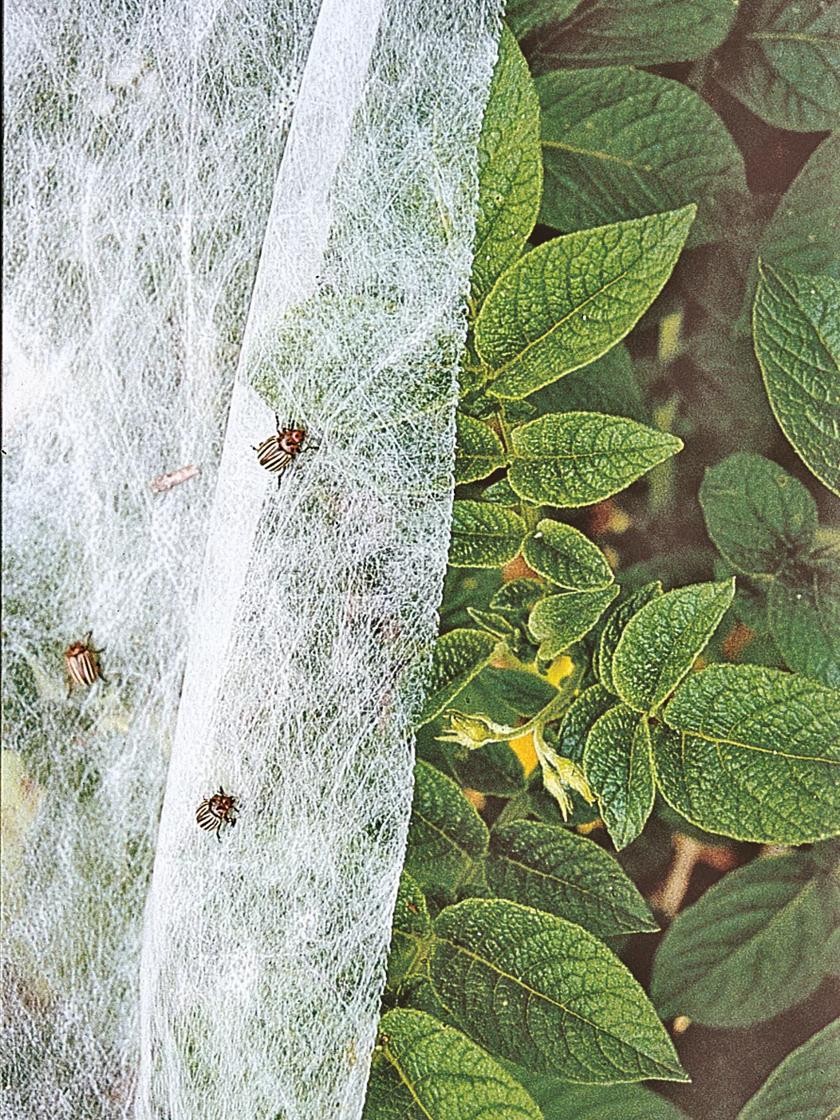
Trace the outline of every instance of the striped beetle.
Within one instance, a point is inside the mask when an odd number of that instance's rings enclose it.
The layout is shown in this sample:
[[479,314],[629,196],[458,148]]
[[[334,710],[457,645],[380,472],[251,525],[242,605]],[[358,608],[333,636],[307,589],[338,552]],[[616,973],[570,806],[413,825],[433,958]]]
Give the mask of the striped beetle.
[[104,683],[108,683],[101,670],[100,654],[105,650],[94,648],[91,643],[92,631],[88,631],[84,641],[72,643],[65,651],[64,655],[66,672],[68,679],[68,698],[74,685],[87,688],[93,685],[100,678]]
[[282,474],[302,451],[310,449],[318,449],[314,447],[303,447],[308,433],[303,427],[282,427],[279,417],[275,412],[276,434],[269,437],[253,448],[257,455],[258,463],[270,472],[278,474],[278,485],[280,484]]
[[200,828],[209,831],[216,831],[219,841],[222,828],[226,825],[233,827],[236,823],[237,803],[239,799],[229,794],[220,785],[218,793],[212,795],[201,802],[196,811],[196,821]]

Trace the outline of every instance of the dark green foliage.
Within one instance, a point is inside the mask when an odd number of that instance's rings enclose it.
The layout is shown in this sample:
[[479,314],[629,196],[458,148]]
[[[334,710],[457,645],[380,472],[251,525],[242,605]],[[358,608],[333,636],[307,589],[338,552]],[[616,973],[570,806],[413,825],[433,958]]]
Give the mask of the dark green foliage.
[[[810,1018],[812,1036],[776,1069],[768,1057],[756,1095],[725,1099],[728,1081],[691,1066],[698,1090],[666,1089],[687,1111],[632,1081],[681,1081],[684,1069],[657,1015],[696,1023],[692,1031],[751,1033],[796,1004],[805,1009],[836,968],[840,921],[837,836],[840,831],[840,479],[840,255],[838,249],[840,150],[828,131],[840,120],[837,5],[711,0],[511,0],[480,146],[477,240],[460,408],[450,565],[420,731],[414,809],[396,914],[384,1014],[365,1120],[504,1118],[623,1120],[735,1120],[825,1120],[840,1098],[827,1071],[837,1047],[836,1029]],[[717,884],[673,904],[673,846],[718,853]],[[617,944],[645,977],[643,942],[659,940],[649,996],[614,954]],[[783,178],[768,178],[769,152],[791,152]],[[722,1033],[719,1061],[738,1063],[739,1049]]]
[[405,867],[419,886],[450,896],[474,875],[475,863],[486,855],[489,836],[486,827],[475,810],[462,794],[458,785],[435,768],[421,761],[416,768],[411,827]]
[[837,1115],[838,1085],[837,1056],[840,1051],[840,1020],[835,1020],[791,1053],[773,1072],[764,1084],[739,1113],[738,1120],[788,1120],[795,1116],[799,1120],[828,1120]]
[[[687,1014],[696,1021],[711,1026],[749,1027],[806,998],[835,964],[831,939],[840,921],[840,863],[820,869],[808,852],[759,860],[726,876],[673,922],[658,951],[651,990],[657,1007],[663,1015]],[[811,951],[804,954],[802,945],[808,945]]]

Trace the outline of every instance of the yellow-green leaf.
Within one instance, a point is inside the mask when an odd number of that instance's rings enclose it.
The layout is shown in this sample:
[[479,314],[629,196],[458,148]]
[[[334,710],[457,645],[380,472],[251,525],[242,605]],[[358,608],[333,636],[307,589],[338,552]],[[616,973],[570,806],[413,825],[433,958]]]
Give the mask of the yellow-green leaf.
[[483,859],[488,847],[489,833],[481,818],[455,782],[434,767],[421,760],[416,765],[414,795],[405,864],[405,868],[421,888],[452,896],[472,873],[476,861]]
[[497,504],[468,500],[455,500],[453,507],[452,530],[449,557],[449,564],[454,567],[483,568],[500,567],[514,558],[519,552],[527,530],[524,521],[516,512]]
[[512,434],[514,458],[509,471],[510,484],[520,496],[530,501],[568,507],[581,507],[600,501],[624,489],[652,468],[680,451],[683,445],[681,439],[626,418],[588,412],[570,412],[543,416],[514,430]]
[[802,844],[840,833],[840,693],[803,677],[756,665],[713,665],[685,680],[663,713],[669,728],[658,727],[653,737],[655,770],[660,791],[674,808],[693,823],[708,831],[755,842]]
[[458,1030],[443,1024],[425,1012],[411,1009],[397,1008],[385,1013],[380,1023],[377,1047],[374,1054],[363,1120],[476,1120],[479,1116],[503,1118],[507,1120],[542,1120],[541,1112],[521,1085],[488,1054]]
[[637,838],[642,831],[653,808],[655,792],[652,762],[650,733],[647,719],[621,703],[603,714],[594,724],[587,739],[583,760],[584,771],[597,796],[600,812],[615,847],[620,850]]
[[734,578],[720,582],[690,585],[667,593],[645,605],[627,623],[618,642],[613,659],[613,683],[620,697],[631,707],[643,712],[655,710],[690,670],[696,658],[705,647],[733,600],[735,589]]
[[506,459],[503,447],[497,434],[487,423],[459,411],[456,415],[456,429],[455,480],[456,484],[467,483],[485,478],[498,468],[504,466]]
[[540,643],[539,656],[542,660],[551,660],[589,632],[618,593],[618,587],[614,585],[601,590],[588,592],[570,592],[549,596],[539,601],[532,610],[529,621],[529,628],[534,638]]
[[436,920],[431,970],[432,983],[442,1003],[471,1036],[495,1053],[535,1070],[551,1071],[566,1080],[593,1083],[650,1079],[682,1080],[686,1079],[671,1043],[640,985],[612,952],[592,934],[567,920],[508,901],[475,899],[444,909]]
[[617,690],[613,680],[613,672],[612,667],[615,650],[625,627],[629,621],[643,606],[662,595],[662,585],[658,580],[645,585],[615,604],[608,615],[599,635],[592,659],[592,668],[601,684],[606,689],[615,694]]
[[696,210],[693,205],[681,209],[573,233],[540,245],[504,272],[486,300],[476,323],[475,338],[480,357],[492,370],[488,392],[500,398],[519,399],[603,355],[628,333],[664,286],[683,247]]
[[519,256],[534,225],[539,208],[542,182],[542,162],[539,137],[540,111],[538,99],[528,67],[514,36],[507,28],[503,28],[478,146],[479,199],[476,220],[472,277],[472,304],[478,307],[498,276]]
[[658,928],[646,903],[617,861],[595,842],[562,827],[531,821],[516,821],[492,830],[487,868],[488,883],[498,896],[522,903],[577,923],[598,936],[607,937],[630,932],[651,932]]
[[497,644],[493,637],[482,631],[464,628],[450,631],[440,637],[435,645],[426,682],[426,698],[415,726],[420,727],[441,713],[467,684],[475,677],[488,662]]
[[387,981],[389,988],[397,989],[406,976],[417,967],[431,933],[431,921],[425,897],[419,885],[406,871],[402,873],[393,917],[391,947],[389,951]]
[[582,591],[600,590],[612,584],[614,579],[612,571],[600,549],[578,530],[571,526],[551,519],[543,519],[526,539],[522,553],[531,568],[557,586]]

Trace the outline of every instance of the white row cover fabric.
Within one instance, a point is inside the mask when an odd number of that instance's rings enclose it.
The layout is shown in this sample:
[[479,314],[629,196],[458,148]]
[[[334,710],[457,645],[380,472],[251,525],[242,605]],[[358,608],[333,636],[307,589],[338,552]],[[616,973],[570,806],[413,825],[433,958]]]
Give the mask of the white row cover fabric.
[[[476,203],[476,144],[499,34],[496,0],[281,0],[170,2],[163,0],[11,0],[6,23],[7,115],[5,394],[6,743],[5,949],[6,1114],[18,1117],[297,1120],[361,1115],[411,800],[411,728],[437,623],[452,496],[453,416]],[[275,432],[275,417],[307,430],[306,448],[279,478],[261,468],[252,448]],[[63,649],[90,631],[106,679],[68,698],[61,674]],[[196,827],[195,807],[221,786],[237,798],[239,821],[216,836]],[[168,489],[153,479],[188,465],[199,469]]]

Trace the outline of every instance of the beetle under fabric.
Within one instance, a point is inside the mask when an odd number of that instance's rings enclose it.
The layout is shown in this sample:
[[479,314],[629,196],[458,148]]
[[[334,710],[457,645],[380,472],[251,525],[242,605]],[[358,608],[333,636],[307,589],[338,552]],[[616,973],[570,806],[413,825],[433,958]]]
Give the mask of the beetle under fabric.
[[[492,0],[296,0],[102,5],[83,0],[13,0],[7,18],[7,179],[4,462],[7,644],[5,881],[6,1114],[30,1117],[318,1120],[361,1115],[411,798],[412,724],[434,635],[448,544],[457,360],[462,342],[476,198],[475,147],[496,49],[499,12]],[[274,412],[313,441],[276,481],[252,450],[275,431]],[[106,679],[66,697],[62,652],[91,629]],[[196,807],[219,786],[236,798],[237,824],[217,838],[196,825]],[[161,490],[155,481],[190,466],[177,485]]]

